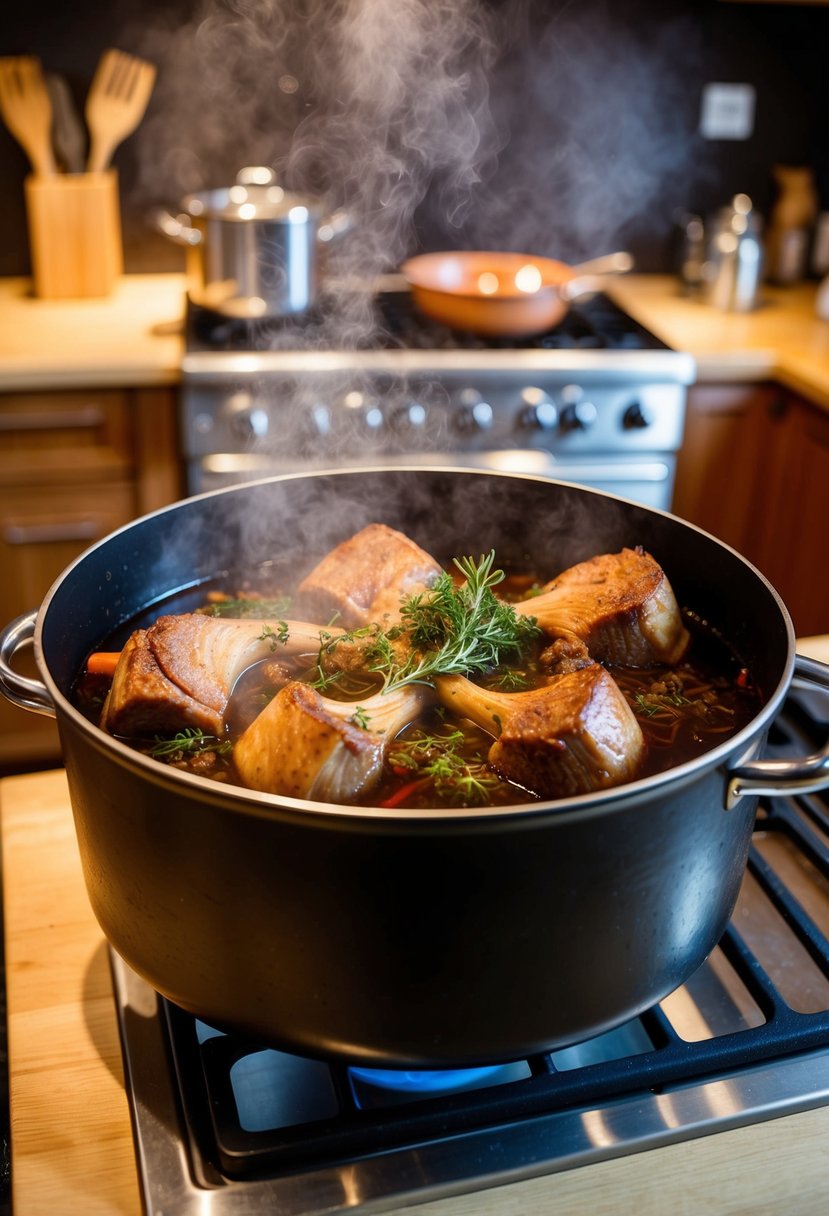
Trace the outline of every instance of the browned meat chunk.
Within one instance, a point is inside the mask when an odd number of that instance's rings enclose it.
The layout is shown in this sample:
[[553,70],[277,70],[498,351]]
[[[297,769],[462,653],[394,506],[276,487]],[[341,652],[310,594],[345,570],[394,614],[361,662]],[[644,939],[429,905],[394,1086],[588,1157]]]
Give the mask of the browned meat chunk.
[[429,588],[442,571],[437,562],[405,535],[381,524],[371,524],[327,554],[302,582],[298,590],[303,609],[312,618],[324,621],[336,619],[337,624],[350,629],[375,621],[386,623],[399,619],[400,599]]
[[440,677],[436,683],[441,703],[497,736],[487,760],[499,774],[543,798],[569,797],[619,785],[634,778],[646,748],[640,726],[616,682],[600,664],[595,663],[551,680],[548,685],[527,692],[506,694],[480,688],[461,676]]
[[190,696],[164,675],[150,646],[147,631],[139,630],[132,635],[122,651],[102,713],[101,726],[114,735],[125,737],[152,737],[157,734],[174,733],[186,727],[193,727],[212,735],[219,735],[223,725],[221,713]]
[[419,685],[386,694],[376,694],[359,704],[325,698],[307,685],[295,680],[280,691],[241,736],[234,749],[234,762],[243,782],[250,788],[286,796],[337,803],[352,802],[372,788],[381,775],[385,750],[396,734],[418,716],[434,699],[434,692]]
[[572,636],[558,638],[543,650],[539,658],[539,662],[541,669],[551,676],[567,674],[590,665],[593,661],[585,644],[581,639]]
[[102,716],[102,727],[122,736],[165,734],[193,726],[215,735],[221,733],[226,705],[236,679],[248,667],[262,659],[304,654],[315,655],[320,645],[320,627],[301,622],[222,618],[196,614],[160,617],[149,629],[133,635],[122,653]]
[[674,664],[681,659],[690,641],[670,583],[658,563],[642,549],[624,549],[618,553],[598,556],[570,568],[546,585],[541,594],[515,605],[517,612],[535,617],[542,630],[551,637],[574,637],[584,642],[593,658],[606,663],[635,666],[647,666],[658,663]]

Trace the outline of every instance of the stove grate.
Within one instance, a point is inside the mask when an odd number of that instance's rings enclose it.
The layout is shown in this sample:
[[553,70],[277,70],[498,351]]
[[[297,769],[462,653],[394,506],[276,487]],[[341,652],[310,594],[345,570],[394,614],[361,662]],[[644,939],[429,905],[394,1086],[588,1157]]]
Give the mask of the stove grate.
[[[315,1165],[342,1163],[561,1111],[598,1108],[609,1101],[665,1093],[706,1079],[719,1078],[829,1046],[829,803],[824,796],[768,799],[761,805],[744,884],[734,917],[714,954],[681,990],[625,1026],[581,1045],[504,1066],[472,1087],[444,1095],[388,1093],[360,1083],[343,1064],[306,1060],[212,1030],[175,1007],[166,1004],[167,1023],[188,1127],[201,1152],[227,1178],[262,1178]],[[802,728],[788,719],[775,725],[775,755],[803,748]],[[790,884],[793,866],[799,877],[797,895]],[[798,960],[794,987],[790,977],[792,959]]]

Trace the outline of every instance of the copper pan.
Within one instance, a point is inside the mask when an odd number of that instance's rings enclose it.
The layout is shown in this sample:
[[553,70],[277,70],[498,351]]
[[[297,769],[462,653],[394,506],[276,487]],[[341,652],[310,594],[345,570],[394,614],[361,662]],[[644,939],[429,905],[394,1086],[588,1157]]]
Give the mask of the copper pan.
[[493,337],[527,337],[552,328],[564,318],[573,300],[601,289],[606,276],[627,272],[634,264],[630,254],[623,252],[611,254],[574,266],[553,259],[511,252],[450,251],[424,254],[407,260],[401,267],[401,273],[409,284],[416,307],[424,314],[453,328]]

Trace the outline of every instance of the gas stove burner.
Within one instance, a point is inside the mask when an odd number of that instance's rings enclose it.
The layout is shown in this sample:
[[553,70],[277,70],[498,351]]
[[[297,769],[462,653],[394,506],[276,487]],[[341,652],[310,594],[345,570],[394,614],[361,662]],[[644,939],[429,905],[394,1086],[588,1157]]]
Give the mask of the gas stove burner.
[[474,1068],[438,1070],[434,1071],[411,1071],[392,1069],[377,1069],[352,1067],[348,1070],[352,1078],[367,1085],[394,1092],[410,1094],[447,1094],[475,1087],[493,1078],[507,1066],[493,1065]]
[[320,313],[311,311],[295,317],[256,317],[234,316],[210,309],[196,302],[188,295],[186,299],[184,332],[186,349],[191,350],[232,352],[261,351],[284,347],[288,349],[300,348],[308,342],[312,330],[321,323]]
[[231,316],[208,309],[187,297],[185,336],[187,351],[247,351],[329,349],[336,343],[340,331],[347,332],[356,349],[383,350],[464,351],[553,350],[668,350],[666,345],[616,306],[608,297],[600,294],[575,302],[561,322],[554,329],[530,338],[486,338],[464,331],[454,330],[416,311],[409,291],[381,291],[374,296],[369,308],[363,296],[360,301],[361,322],[349,326],[337,324],[337,310],[347,319],[350,309],[343,297],[321,295],[319,305],[301,316],[252,318]]

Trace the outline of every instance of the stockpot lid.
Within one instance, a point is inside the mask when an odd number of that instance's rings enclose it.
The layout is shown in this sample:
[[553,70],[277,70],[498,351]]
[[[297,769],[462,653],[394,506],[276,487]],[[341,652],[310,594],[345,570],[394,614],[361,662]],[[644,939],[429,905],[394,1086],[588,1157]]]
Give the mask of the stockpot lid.
[[246,223],[254,221],[272,221],[289,224],[303,224],[319,218],[321,212],[319,200],[310,195],[290,192],[276,182],[274,172],[267,168],[241,169],[233,186],[190,194],[182,200],[182,209],[194,219],[215,219]]

